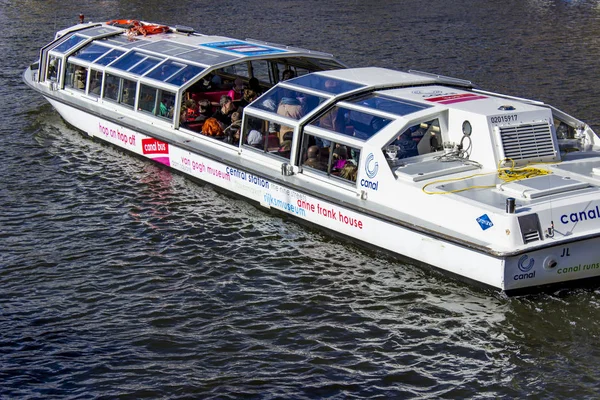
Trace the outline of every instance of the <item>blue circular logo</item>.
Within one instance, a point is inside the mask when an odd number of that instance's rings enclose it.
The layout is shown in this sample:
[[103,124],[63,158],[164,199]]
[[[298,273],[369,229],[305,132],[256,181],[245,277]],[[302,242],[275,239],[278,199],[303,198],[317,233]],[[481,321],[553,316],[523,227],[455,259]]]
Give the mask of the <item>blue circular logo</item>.
[[378,169],[378,163],[374,161],[374,157],[373,153],[371,153],[367,156],[365,166],[365,171],[367,175],[370,179],[372,179],[377,175]]
[[521,256],[518,262],[518,268],[523,272],[527,272],[533,268],[535,262],[533,258],[529,259],[527,263],[528,257],[527,255],[522,255],[524,256]]

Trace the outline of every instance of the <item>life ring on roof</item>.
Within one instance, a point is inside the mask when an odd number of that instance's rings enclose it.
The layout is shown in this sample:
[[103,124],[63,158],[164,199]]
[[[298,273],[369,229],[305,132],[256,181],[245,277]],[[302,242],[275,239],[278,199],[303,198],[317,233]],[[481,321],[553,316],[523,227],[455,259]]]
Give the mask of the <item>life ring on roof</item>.
[[124,19],[120,20],[112,20],[107,22],[108,25],[110,25],[123,28],[128,29],[128,35],[138,35],[140,34],[145,36],[155,34],[166,33],[170,31],[169,27],[165,25],[154,24],[144,23],[137,20],[129,20]]
[[135,26],[139,26],[140,22],[136,20],[133,20],[122,19],[118,20],[110,20],[105,24],[110,25],[122,28],[129,29]]

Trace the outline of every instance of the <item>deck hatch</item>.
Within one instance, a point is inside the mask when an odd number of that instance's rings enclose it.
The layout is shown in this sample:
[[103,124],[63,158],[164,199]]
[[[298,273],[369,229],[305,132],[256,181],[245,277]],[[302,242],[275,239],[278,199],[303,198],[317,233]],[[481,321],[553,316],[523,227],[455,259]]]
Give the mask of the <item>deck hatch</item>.
[[504,158],[511,159],[515,161],[530,160],[551,160],[555,158],[557,154],[556,146],[553,140],[551,126],[546,122],[540,123],[524,124],[513,126],[505,126],[497,128],[500,136],[504,153]]

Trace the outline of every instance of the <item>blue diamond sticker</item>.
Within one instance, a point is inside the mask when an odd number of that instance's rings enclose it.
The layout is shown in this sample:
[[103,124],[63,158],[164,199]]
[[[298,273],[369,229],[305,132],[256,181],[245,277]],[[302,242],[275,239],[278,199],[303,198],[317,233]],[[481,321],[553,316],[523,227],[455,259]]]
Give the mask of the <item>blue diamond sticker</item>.
[[488,218],[487,214],[484,214],[476,219],[483,231],[494,226],[493,225],[493,224],[489,217]]

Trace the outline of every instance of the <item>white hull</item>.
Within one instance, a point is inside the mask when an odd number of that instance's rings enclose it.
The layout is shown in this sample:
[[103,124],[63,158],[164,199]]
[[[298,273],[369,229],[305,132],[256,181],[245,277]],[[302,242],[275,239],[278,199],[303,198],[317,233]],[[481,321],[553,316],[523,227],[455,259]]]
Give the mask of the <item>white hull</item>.
[[[348,69],[328,54],[269,43],[223,38],[162,26],[160,33],[135,36],[136,32],[106,23],[73,26],[57,33],[55,40],[43,47],[38,61],[25,71],[24,82],[45,97],[68,123],[96,138],[252,200],[264,207],[283,212],[309,223],[472,281],[515,294],[559,284],[590,283],[600,276],[600,139],[587,124],[544,103],[478,90],[468,81],[414,71],[405,72],[376,68]],[[248,98],[238,121],[232,124],[233,100],[243,85],[263,94]]]
[[[256,176],[242,169],[224,164],[106,120],[92,116],[80,110],[49,98],[47,99],[67,122],[90,135],[144,157],[159,162],[185,174],[251,199],[265,207],[275,209],[311,223],[454,274],[492,287],[506,291],[598,276],[600,269],[600,259],[593,261],[591,252],[586,250],[596,248],[600,243],[598,238],[536,251],[512,257],[497,257],[427,235],[359,213],[344,207],[308,195],[297,189],[274,183],[266,177]],[[561,261],[564,250],[568,249],[568,263],[549,270],[542,267],[542,260],[552,256]],[[298,200],[304,201],[305,207],[298,207]],[[314,205],[314,212],[307,208],[307,204]],[[531,269],[527,268],[533,259]]]

